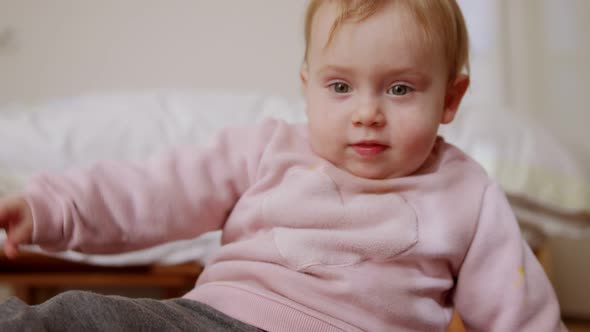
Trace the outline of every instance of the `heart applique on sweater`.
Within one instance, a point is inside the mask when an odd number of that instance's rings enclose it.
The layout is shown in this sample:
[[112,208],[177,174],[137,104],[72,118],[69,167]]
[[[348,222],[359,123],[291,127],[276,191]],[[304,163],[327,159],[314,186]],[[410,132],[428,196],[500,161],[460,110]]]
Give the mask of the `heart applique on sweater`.
[[372,193],[368,190],[354,194],[343,192],[330,176],[321,170],[298,168],[289,171],[279,185],[269,192],[264,200],[262,209],[263,215],[267,222],[274,225],[273,233],[276,246],[280,254],[291,268],[301,270],[314,265],[347,266],[359,263],[366,260],[386,261],[395,257],[415,245],[418,240],[418,225],[416,213],[400,194],[392,193]]

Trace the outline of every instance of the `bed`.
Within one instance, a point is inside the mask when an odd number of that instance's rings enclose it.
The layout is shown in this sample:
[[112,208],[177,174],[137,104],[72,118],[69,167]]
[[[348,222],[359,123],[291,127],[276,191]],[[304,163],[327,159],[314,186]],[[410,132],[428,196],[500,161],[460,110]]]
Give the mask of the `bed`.
[[[138,160],[178,144],[205,144],[214,132],[227,125],[255,123],[267,117],[281,118],[289,122],[305,121],[303,101],[258,94],[229,94],[204,91],[199,93],[169,91],[113,95],[88,95],[33,104],[16,103],[0,106],[0,194],[18,191],[29,176],[43,169],[57,170],[86,165],[101,159]],[[590,191],[586,171],[565,149],[531,121],[504,110],[490,110],[472,105],[464,105],[455,123],[442,129],[442,135],[477,159],[506,191],[527,240],[549,273],[551,269],[546,240],[555,235],[578,238],[590,232]],[[0,281],[13,287],[19,295],[32,303],[42,300],[35,293],[44,288],[58,290],[63,286],[128,288],[136,286],[159,287],[164,289],[163,297],[177,296],[193,285],[200,271],[219,244],[219,233],[213,232],[194,239],[170,243],[140,251],[116,255],[89,255],[72,252],[47,253],[34,246],[26,247],[26,255],[13,262],[0,257]]]

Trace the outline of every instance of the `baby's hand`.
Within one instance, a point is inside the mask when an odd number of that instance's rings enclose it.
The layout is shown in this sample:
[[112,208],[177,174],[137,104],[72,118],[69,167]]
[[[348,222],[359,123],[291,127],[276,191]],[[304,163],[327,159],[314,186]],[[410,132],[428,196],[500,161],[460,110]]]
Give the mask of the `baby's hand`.
[[16,257],[19,245],[30,243],[32,240],[33,222],[32,211],[25,199],[22,196],[16,195],[12,196],[0,197],[0,227],[6,230],[7,236],[4,245],[4,252],[7,257],[12,258]]

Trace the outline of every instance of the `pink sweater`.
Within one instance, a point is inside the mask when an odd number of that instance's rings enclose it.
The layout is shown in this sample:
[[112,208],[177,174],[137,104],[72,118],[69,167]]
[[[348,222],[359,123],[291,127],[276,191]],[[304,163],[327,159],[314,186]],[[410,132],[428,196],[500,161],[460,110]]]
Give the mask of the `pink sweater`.
[[470,331],[564,331],[555,295],[541,267],[521,237],[518,225],[503,193],[478,165],[459,150],[439,139],[428,162],[413,176],[384,180],[369,180],[353,176],[314,155],[310,149],[305,126],[270,120],[257,127],[224,130],[209,148],[197,151],[192,148],[156,158],[144,165],[108,162],[61,176],[41,175],[29,183],[26,194],[34,214],[34,242],[52,250],[74,249],[85,252],[113,253],[142,248],[164,242],[190,238],[211,230],[223,229],[223,245],[206,268],[194,289],[184,297],[206,303],[235,318],[269,331],[444,331],[456,307]]

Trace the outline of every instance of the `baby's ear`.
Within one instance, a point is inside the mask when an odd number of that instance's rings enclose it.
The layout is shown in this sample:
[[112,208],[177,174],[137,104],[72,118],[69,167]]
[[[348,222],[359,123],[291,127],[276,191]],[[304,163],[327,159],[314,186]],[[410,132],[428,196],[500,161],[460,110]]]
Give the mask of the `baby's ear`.
[[308,82],[308,76],[309,76],[308,72],[308,68],[307,63],[303,63],[300,70],[300,77],[302,85],[303,91],[305,92]]
[[466,92],[470,82],[469,76],[465,75],[460,75],[448,86],[445,98],[445,103],[441,121],[442,124],[447,124],[453,121],[459,106]]

